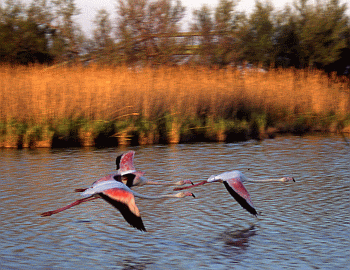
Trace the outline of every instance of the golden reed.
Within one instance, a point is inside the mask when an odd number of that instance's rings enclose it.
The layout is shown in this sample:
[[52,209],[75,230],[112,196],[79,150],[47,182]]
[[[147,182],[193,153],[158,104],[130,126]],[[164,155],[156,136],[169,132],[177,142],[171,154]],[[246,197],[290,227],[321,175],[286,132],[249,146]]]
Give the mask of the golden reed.
[[281,122],[303,115],[315,115],[322,117],[332,114],[338,119],[348,119],[350,110],[349,81],[331,80],[320,71],[310,70],[276,69],[266,72],[251,70],[242,71],[232,68],[214,70],[201,67],[170,67],[152,68],[104,67],[92,65],[86,67],[80,66],[55,66],[51,67],[39,66],[24,67],[0,65],[0,121],[3,126],[12,121],[19,123],[26,123],[26,127],[35,126],[53,125],[65,119],[84,119],[88,121],[122,121],[139,118],[152,122],[167,114],[177,121],[173,126],[180,126],[184,119],[191,119],[205,117],[214,121],[222,119],[235,119],[239,110],[263,113],[272,115]]

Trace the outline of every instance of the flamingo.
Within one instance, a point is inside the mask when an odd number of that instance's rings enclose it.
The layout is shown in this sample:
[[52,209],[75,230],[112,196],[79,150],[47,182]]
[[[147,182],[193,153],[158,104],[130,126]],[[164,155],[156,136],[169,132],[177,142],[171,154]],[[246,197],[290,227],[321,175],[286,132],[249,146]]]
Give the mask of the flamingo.
[[132,190],[122,182],[121,175],[115,175],[111,174],[100,179],[94,182],[91,187],[84,189],[77,189],[78,192],[82,192],[82,196],[88,196],[78,200],[68,205],[55,210],[42,213],[41,216],[50,216],[85,202],[101,198],[119,210],[126,221],[132,226],[141,231],[146,231],[138,208],[135,203],[135,197],[138,197],[146,199],[175,198],[182,198],[188,196],[196,197],[193,193],[185,192],[181,192],[174,194],[170,194],[155,196],[149,196],[140,194]]
[[205,184],[209,183],[218,182],[222,182],[225,186],[228,191],[235,200],[245,209],[250,213],[255,216],[258,214],[253,204],[250,196],[243,184],[243,182],[286,182],[295,181],[295,179],[291,177],[284,177],[276,179],[269,179],[253,180],[249,179],[241,172],[237,170],[233,170],[235,171],[225,172],[218,175],[214,175],[210,176],[207,180],[200,182],[191,186],[174,188],[174,191],[186,189]]
[[193,185],[192,181],[188,180],[181,180],[174,183],[170,183],[158,182],[149,180],[144,176],[145,172],[140,171],[136,171],[133,162],[134,157],[135,153],[134,151],[130,151],[118,156],[116,159],[116,164],[117,174],[120,174],[122,177],[122,182],[129,187],[147,185],[145,184],[152,185],[156,185],[171,186],[176,185],[181,186],[187,184],[191,184]]

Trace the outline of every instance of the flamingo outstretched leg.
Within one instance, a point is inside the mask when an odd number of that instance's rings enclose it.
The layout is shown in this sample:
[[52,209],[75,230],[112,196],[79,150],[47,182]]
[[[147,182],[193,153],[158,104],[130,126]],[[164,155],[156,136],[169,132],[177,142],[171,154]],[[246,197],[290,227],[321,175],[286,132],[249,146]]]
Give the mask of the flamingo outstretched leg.
[[93,200],[100,198],[98,197],[91,196],[86,198],[76,200],[76,201],[64,207],[59,208],[55,210],[45,212],[41,214],[42,217],[46,216],[50,216],[54,214],[56,214],[70,208],[80,204],[84,202],[90,201]]
[[195,187],[201,185],[203,185],[209,182],[206,181],[203,181],[196,184],[193,184],[193,182],[191,186],[181,187],[174,188],[173,190],[176,191],[187,189]]

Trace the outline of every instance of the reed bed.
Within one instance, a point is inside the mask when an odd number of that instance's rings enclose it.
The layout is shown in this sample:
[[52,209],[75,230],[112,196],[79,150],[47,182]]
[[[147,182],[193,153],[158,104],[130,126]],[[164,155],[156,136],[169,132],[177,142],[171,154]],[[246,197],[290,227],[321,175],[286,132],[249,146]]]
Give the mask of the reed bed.
[[331,79],[319,71],[287,69],[279,69],[263,72],[252,70],[241,71],[231,68],[217,70],[198,67],[170,67],[134,69],[125,67],[104,67],[92,65],[86,67],[74,66],[46,67],[42,66],[22,67],[0,66],[0,147],[45,147],[68,146],[107,146],[130,143],[136,144],[172,143],[199,141],[231,141],[258,138],[280,132],[302,133],[315,130],[326,131],[338,131],[349,126],[350,105],[349,80],[341,81],[335,78]]

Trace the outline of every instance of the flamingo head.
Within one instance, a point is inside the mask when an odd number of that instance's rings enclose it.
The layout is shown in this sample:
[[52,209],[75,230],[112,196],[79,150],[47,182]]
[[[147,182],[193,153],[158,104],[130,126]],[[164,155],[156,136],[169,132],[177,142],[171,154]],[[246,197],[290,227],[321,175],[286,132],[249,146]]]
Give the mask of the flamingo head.
[[281,177],[281,182],[295,182],[295,179],[292,177],[283,177],[282,179]]
[[180,192],[174,195],[176,196],[174,197],[181,198],[188,196],[191,196],[195,198],[195,195],[193,193],[189,192]]
[[224,181],[220,178],[214,175],[210,176],[206,181],[206,183],[221,182],[222,182]]
[[183,180],[176,182],[175,185],[180,185],[181,186],[182,185],[189,184],[193,185],[193,182],[190,180]]

